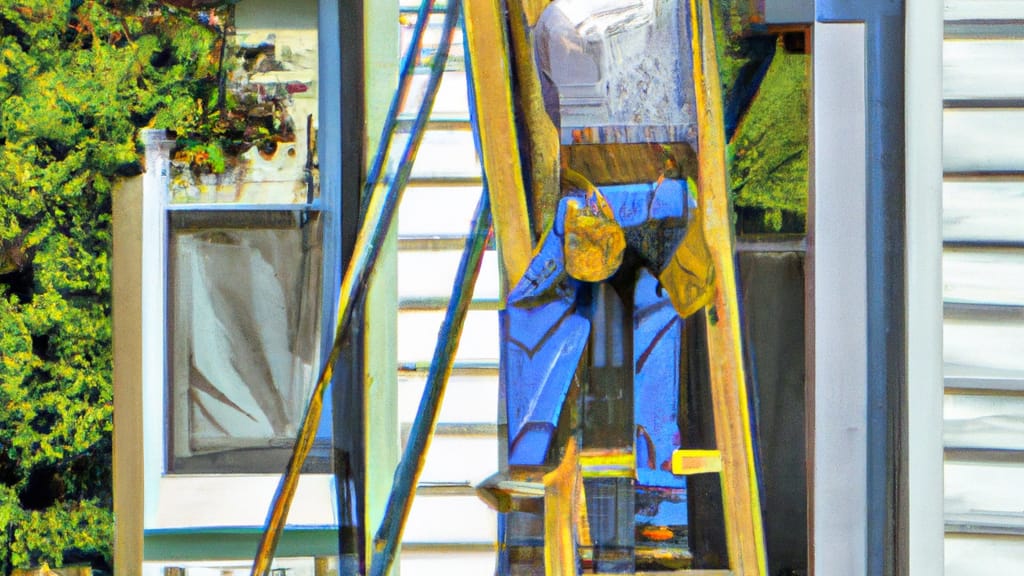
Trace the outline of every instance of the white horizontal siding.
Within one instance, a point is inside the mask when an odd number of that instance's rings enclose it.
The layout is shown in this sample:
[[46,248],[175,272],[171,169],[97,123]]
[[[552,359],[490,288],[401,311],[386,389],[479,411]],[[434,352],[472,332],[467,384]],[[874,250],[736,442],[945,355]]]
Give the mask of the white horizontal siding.
[[454,187],[410,186],[404,194],[398,213],[398,232],[401,237],[433,237],[469,234],[473,213],[482,193],[480,185],[474,186]]
[[1024,378],[1024,322],[1002,319],[964,318],[946,318],[944,322],[944,362],[947,377],[978,377]]
[[1024,465],[1018,456],[1024,445],[1024,363],[1024,317],[1018,308],[1024,304],[1024,181],[1017,173],[1024,171],[1024,67],[1024,45],[1013,21],[1024,18],[1024,0],[945,0],[947,31],[960,37],[943,42],[943,96],[946,102],[943,121],[943,158],[947,177],[943,189],[943,231],[946,244],[943,260],[945,317],[943,330],[946,385],[943,439],[947,451],[944,469],[945,569],[946,576],[983,576],[1021,573],[1024,559]]
[[950,394],[944,398],[944,442],[947,447],[962,448],[1005,450],[1017,450],[1024,451],[1024,397],[986,394]]
[[[420,484],[470,485],[475,486],[494,473],[498,467],[498,448],[493,432],[489,435],[469,435],[465,434],[449,435],[436,433],[430,445],[429,454],[420,478]],[[453,520],[458,517],[450,516]]]
[[[434,575],[457,576],[487,576],[494,574],[496,559],[496,552],[487,550],[462,551],[457,549],[453,549],[434,551],[403,551],[400,564],[401,573],[406,576],[427,576]],[[457,561],[452,561],[455,554],[459,555]]]
[[[421,54],[428,58],[422,58],[417,62],[425,67],[430,61],[430,55],[434,53],[440,41],[445,17],[443,13],[434,13],[429,16],[429,22],[423,35],[422,50]],[[449,52],[448,70],[453,67],[453,62],[462,62],[464,55],[462,29],[458,27],[453,35]],[[415,14],[408,14],[408,26],[403,26],[401,33],[400,47],[403,54],[407,50],[411,40],[413,28],[415,21]],[[445,6],[442,2],[434,6]]]
[[[479,423],[497,423],[497,408],[498,380],[497,376],[472,376],[454,374],[450,377],[440,416],[440,422],[460,424]],[[400,422],[411,423],[415,417],[425,384],[426,373],[419,373],[415,375],[400,375],[398,385],[399,406],[398,415]]]
[[[442,544],[447,543],[494,544],[497,540],[497,518],[493,511],[482,501],[474,495],[446,495],[438,496],[420,494],[415,499],[406,526],[403,542],[410,543]],[[459,557],[451,557],[452,565],[457,565]]]
[[1019,65],[1024,59],[1024,40],[999,39],[995,40],[968,40],[958,39],[945,41],[943,45],[943,95],[945,99],[1017,99],[1024,98],[1024,66]]
[[[421,369],[399,373],[398,414],[404,442],[416,417],[427,377],[426,367],[431,360],[462,255],[462,242],[434,242],[430,239],[464,239],[470,232],[473,214],[482,194],[481,171],[472,132],[464,122],[469,117],[465,72],[461,70],[462,32],[454,37],[453,56],[444,75],[427,130],[411,174],[415,183],[407,189],[398,213],[398,283],[399,313],[396,349],[400,365],[417,365]],[[405,530],[399,568],[403,575],[413,576],[437,574],[475,576],[493,575],[496,557],[497,515],[469,489],[498,470],[498,442],[496,436],[498,377],[496,369],[468,373],[457,369],[451,374],[441,407],[437,429],[428,449],[418,491]],[[455,360],[456,364],[497,365],[499,353],[498,313],[493,309],[499,297],[499,264],[495,250],[486,251],[474,294],[474,308],[468,313]],[[403,114],[412,116],[426,86],[426,74],[415,75]],[[434,14],[424,44],[428,53],[437,45],[442,17]],[[414,13],[403,14],[407,26],[415,19]],[[401,0],[403,8],[415,7],[419,4]],[[408,42],[410,27],[403,32],[403,44]],[[438,485],[455,489],[426,490]]]
[[999,243],[1024,243],[1024,180],[1000,181],[969,179],[965,180],[947,180],[943,185],[943,234],[946,242]]
[[949,172],[1009,172],[1024,171],[1024,109],[999,108],[995,109],[945,109],[944,114],[943,159],[945,170]]
[[[399,277],[399,296],[404,299],[413,299],[446,298],[450,297],[461,256],[461,252],[453,251],[404,250],[399,253],[398,264],[402,273]],[[499,296],[498,268],[499,264],[496,251],[487,251],[484,256],[479,278],[473,294],[474,300],[496,300]]]
[[[478,178],[482,175],[476,156],[473,135],[470,130],[428,130],[424,135],[418,152],[417,159],[413,166],[411,175],[413,179],[422,180],[429,179]],[[404,146],[407,135],[396,135],[396,145]]]
[[977,20],[995,20],[1024,19],[1024,0],[945,0],[944,17],[946,21]]
[[[448,71],[443,75],[432,112],[434,117],[458,116],[465,117],[468,113],[468,106],[466,98],[466,75],[464,71]],[[415,113],[425,91],[428,77],[424,75],[413,76],[408,97],[401,111],[406,114]]]
[[947,249],[943,256],[943,294],[945,302],[958,303],[1024,306],[1024,251],[979,249]]
[[[238,526],[256,527],[265,525],[267,513],[280,480],[279,474],[257,475],[173,475],[160,477],[161,498],[154,528],[162,529],[181,528]],[[319,526],[337,526],[335,499],[334,476],[326,474],[301,474],[288,517],[288,525]]]
[[1024,490],[1020,490],[1024,483],[1024,468],[1017,463],[965,462],[945,462],[945,474],[947,485],[945,500],[945,510],[947,517],[951,515],[986,515],[1000,518],[1006,523],[1024,528]]
[[[439,330],[444,318],[444,311],[400,312],[398,322],[397,352],[399,364],[427,362],[432,358]],[[465,362],[470,363],[485,362],[498,363],[498,313],[494,311],[476,311],[468,312],[456,356],[456,362]]]
[[951,535],[946,537],[945,548],[945,576],[1007,576],[1019,574],[1024,563],[1024,539],[1016,538],[996,538],[962,535]]

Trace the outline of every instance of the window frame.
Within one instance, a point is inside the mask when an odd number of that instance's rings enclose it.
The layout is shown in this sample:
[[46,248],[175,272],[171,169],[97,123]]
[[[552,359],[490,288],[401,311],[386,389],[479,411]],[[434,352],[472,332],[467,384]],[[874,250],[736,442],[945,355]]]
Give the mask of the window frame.
[[[340,7],[337,0],[317,1],[318,53],[318,156],[320,163],[320,194],[310,202],[290,204],[171,204],[168,197],[169,159],[174,144],[162,130],[146,130],[141,133],[146,159],[141,198],[133,208],[142,210],[138,241],[141,246],[141,276],[132,288],[139,295],[140,344],[129,347],[138,350],[139,382],[121,382],[120,386],[139,386],[141,398],[127,417],[140,420],[141,436],[133,438],[118,437],[119,451],[129,444],[134,455],[117,460],[123,471],[129,464],[141,469],[133,479],[141,510],[132,512],[132,523],[119,524],[118,543],[128,538],[142,545],[131,558],[140,562],[216,558],[221,553],[210,549],[201,532],[215,528],[252,541],[253,550],[281,472],[235,474],[169,474],[168,370],[167,305],[170,212],[189,210],[234,211],[306,209],[319,212],[322,219],[322,261],[320,339],[321,359],[326,358],[333,339],[341,271],[337,264],[343,240],[342,227],[355,217],[343,205],[342,173],[342,166],[332,159],[339,157],[343,148],[340,116],[342,111],[339,24]],[[337,555],[338,518],[336,481],[329,467],[321,473],[303,473],[286,533],[277,556]],[[170,502],[200,491],[205,501],[217,502],[216,495],[240,495],[248,509],[234,516],[217,514],[217,510],[198,510],[202,520],[191,525],[169,511],[183,505],[198,507],[194,502]],[[318,434],[333,445],[331,403],[327,403]],[[362,148],[360,141],[344,148]],[[287,537],[298,529],[299,538]]]
[[[172,284],[183,277],[174,278],[176,263],[172,261],[176,256],[172,237],[173,219],[201,215],[218,222],[206,223],[209,229],[229,228],[246,229],[245,219],[258,220],[265,215],[278,214],[292,214],[311,222],[310,214],[316,214],[319,250],[318,267],[309,272],[320,276],[317,336],[321,335],[329,320],[324,313],[330,295],[324,294],[323,275],[326,262],[322,256],[323,243],[326,235],[322,225],[323,213],[318,203],[308,202],[289,205],[231,204],[171,204],[167,206],[168,231],[166,324],[167,332],[167,436],[168,440],[165,474],[244,474],[277,473],[284,470],[292,451],[290,446],[268,446],[227,448],[211,454],[176,455],[178,442],[191,443],[189,432],[191,414],[181,415],[178,410],[189,408],[189,401],[181,401],[182,376],[175,376],[176,363],[187,361],[175,357],[182,352],[176,349],[183,341],[191,343],[191,338],[187,333],[175,338],[178,311],[174,301],[177,288]],[[331,469],[330,453],[331,445],[331,431],[321,426],[311,454],[303,468],[304,473],[329,473]],[[325,352],[320,349],[312,372],[319,373]],[[295,228],[267,225],[256,229],[300,230],[305,222]],[[185,228],[191,232],[204,228],[194,224]],[[295,425],[297,430],[303,415],[299,413]],[[194,349],[189,343],[185,352],[190,352]],[[307,382],[311,390],[314,382]],[[322,349],[322,337],[318,343]],[[330,415],[330,406],[325,409]],[[283,441],[278,438],[275,445]]]

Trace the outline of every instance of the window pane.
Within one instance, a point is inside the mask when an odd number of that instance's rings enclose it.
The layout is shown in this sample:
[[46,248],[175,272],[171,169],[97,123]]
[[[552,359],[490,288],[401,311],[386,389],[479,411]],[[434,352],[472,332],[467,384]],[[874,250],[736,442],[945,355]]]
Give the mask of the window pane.
[[[215,466],[242,471],[278,471],[296,435],[319,368],[319,340],[321,297],[321,227],[318,215],[304,212],[191,212],[172,212],[170,224],[170,379],[172,383],[172,470],[196,472]],[[225,456],[224,451],[263,449],[263,453]],[[280,452],[273,459],[265,452]]]

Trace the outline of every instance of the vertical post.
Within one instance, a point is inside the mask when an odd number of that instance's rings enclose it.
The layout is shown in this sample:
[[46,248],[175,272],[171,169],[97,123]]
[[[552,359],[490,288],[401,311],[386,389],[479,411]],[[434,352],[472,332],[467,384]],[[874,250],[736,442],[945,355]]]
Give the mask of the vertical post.
[[[367,563],[366,480],[366,401],[364,377],[364,310],[362,301],[353,301],[348,304],[353,307],[351,327],[347,335],[348,345],[342,348],[332,389],[334,462],[338,502],[340,568],[342,573],[356,575],[365,573]],[[337,157],[325,158],[321,164],[337,163],[339,167],[337,190],[341,219],[337,271],[349,270],[360,224],[360,209],[365,167],[366,110],[365,103],[365,8],[363,2],[333,0],[325,3],[331,9],[329,14],[320,13],[335,22],[338,32],[331,45],[339,76],[332,79],[336,84],[324,87],[324,91],[336,90],[340,97],[335,103],[341,109],[332,111],[339,120],[340,131]]]
[[125,181],[113,190],[113,284],[114,312],[113,316],[114,378],[114,410],[113,471],[115,527],[114,565],[126,573],[141,573],[143,559],[144,459],[142,411],[142,297],[141,293],[142,263],[142,212],[143,178],[137,177]]
[[147,130],[142,133],[145,149],[147,169],[143,177],[142,210],[142,252],[145,256],[141,263],[141,278],[147,279],[141,285],[142,331],[142,377],[140,382],[142,401],[144,504],[143,513],[144,528],[152,528],[156,526],[160,500],[160,481],[166,466],[165,459],[169,440],[166,436],[166,419],[168,412],[165,405],[166,381],[166,266],[168,246],[168,227],[166,211],[170,152],[174,145],[163,130]]
[[[372,531],[382,522],[400,455],[399,428],[397,404],[397,352],[394,345],[397,329],[397,222],[393,222],[384,242],[368,287],[365,309],[367,321],[363,327],[364,337],[363,361],[365,368],[364,388],[365,408],[365,453],[372,456],[366,464],[366,554],[372,565],[373,552]],[[367,150],[378,150],[398,76],[398,3],[361,0],[364,7],[364,63],[366,79],[364,97]]]
[[754,461],[750,412],[744,368],[732,244],[732,229],[726,175],[723,107],[710,0],[691,1],[695,92],[697,105],[700,208],[704,217],[704,231],[715,272],[715,292],[706,317],[716,443],[722,457],[722,488],[730,569],[737,575],[766,575],[767,570],[759,491]]
[[943,5],[929,0],[907,0],[906,32],[907,50],[906,75],[906,223],[907,293],[915,295],[907,303],[907,405],[908,573],[913,576],[943,573],[943,464],[942,420],[943,416],[942,317],[942,69]]
[[861,23],[818,23],[814,30],[814,146],[814,166],[809,241],[813,310],[813,345],[808,410],[812,417],[811,469],[812,573],[821,576],[852,576],[866,573],[866,526],[867,492],[863,481],[867,462],[866,397],[867,367],[866,257],[863,250],[866,242],[865,73],[865,26]]
[[464,32],[472,60],[470,70],[483,167],[488,185],[493,216],[493,223],[502,265],[506,289],[516,284],[528,266],[532,251],[532,240],[529,217],[527,212],[525,187],[519,159],[520,155],[513,109],[508,44],[499,3],[492,0],[467,0],[464,4]]
[[314,557],[314,576],[339,576],[338,565],[337,559],[333,557]]
[[[906,428],[907,412],[907,350],[905,142],[905,0],[816,0],[816,20],[820,23],[862,22],[864,28],[862,60],[855,64],[857,72],[864,72],[864,122],[857,129],[865,131],[864,242],[857,247],[867,260],[865,290],[866,374],[858,384],[866,388],[866,421],[862,423],[866,435],[865,480],[867,498],[863,511],[867,541],[865,574],[876,576],[902,573],[906,570],[907,474]],[[851,145],[848,137],[842,137],[845,156],[862,148]]]

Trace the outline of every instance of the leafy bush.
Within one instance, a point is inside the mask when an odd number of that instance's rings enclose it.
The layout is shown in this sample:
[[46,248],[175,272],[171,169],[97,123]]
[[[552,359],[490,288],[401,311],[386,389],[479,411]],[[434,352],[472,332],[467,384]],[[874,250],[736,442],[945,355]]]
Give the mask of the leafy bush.
[[137,130],[145,125],[193,132],[204,120],[199,111],[217,85],[220,34],[193,14],[170,6],[138,0],[21,0],[0,3],[0,571],[43,561],[60,566],[63,561],[88,559],[110,568],[113,527],[111,477],[112,381],[110,252],[111,248],[111,190],[117,178],[141,172]]
[[808,161],[809,155],[809,100],[808,59],[807,55],[786,53],[781,42],[762,83],[758,94],[731,143],[732,158],[731,185],[737,212],[761,217],[747,219],[744,228],[759,232],[805,233],[809,181]]
[[729,145],[731,195],[737,218],[737,232],[742,233],[805,233],[808,196],[809,120],[809,58],[804,54],[790,53],[785,48],[783,38],[757,32],[750,22],[752,16],[750,3],[745,0],[718,0],[714,5],[716,21],[715,31],[726,110],[727,130],[734,130]]

